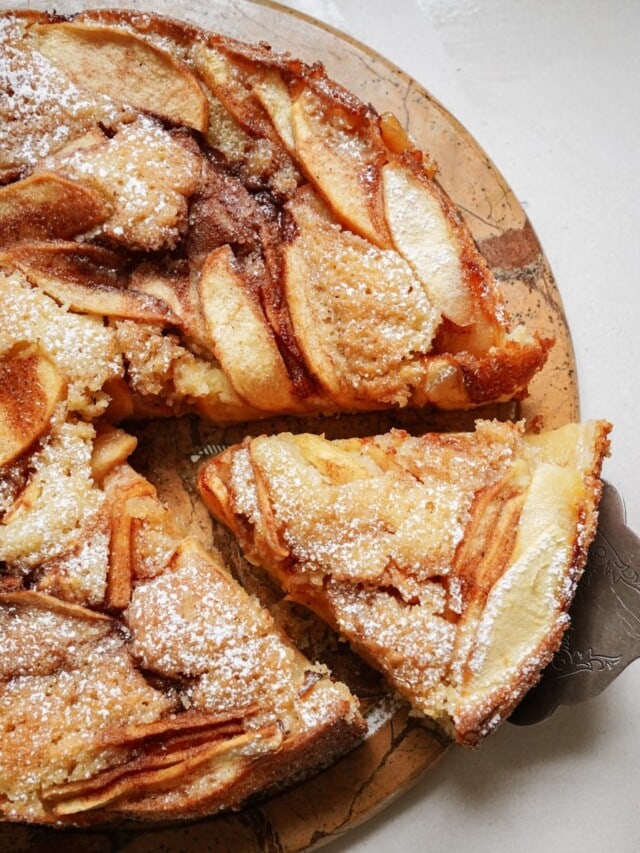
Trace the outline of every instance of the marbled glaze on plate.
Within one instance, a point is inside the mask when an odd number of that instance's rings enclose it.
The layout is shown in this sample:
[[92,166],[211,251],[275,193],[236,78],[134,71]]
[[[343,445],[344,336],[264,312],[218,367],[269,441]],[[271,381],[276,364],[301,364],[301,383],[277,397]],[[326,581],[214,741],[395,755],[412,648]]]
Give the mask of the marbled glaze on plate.
[[[331,75],[381,112],[393,111],[421,147],[430,151],[440,165],[440,183],[460,207],[482,251],[496,275],[512,316],[557,341],[546,365],[530,386],[530,396],[521,404],[486,409],[476,415],[525,418],[533,426],[551,428],[579,417],[574,356],[561,300],[546,259],[533,230],[512,190],[479,145],[451,114],[418,83],[378,55],[348,37],[305,16],[265,0],[188,0],[178,5],[166,0],[126,0],[122,2],[18,2],[6,4],[16,8],[54,8],[61,14],[101,5],[167,13],[240,39],[264,42],[308,61],[322,61]],[[373,815],[399,795],[447,751],[448,746],[410,717],[404,704],[394,704],[383,688],[372,686],[366,674],[355,673],[356,687],[365,694],[373,732],[362,745],[326,771],[263,802],[234,813],[176,827],[81,831],[62,831],[5,824],[0,827],[0,849],[15,851],[81,850],[85,853],[155,853],[159,851],[258,853],[265,850],[292,853],[319,847]],[[396,424],[413,432],[468,427],[475,415],[399,412],[294,422],[289,418],[217,430],[189,418],[174,424],[151,424],[142,428],[143,450],[137,461],[158,487],[160,493],[206,542],[215,542],[242,573],[242,561],[222,530],[211,522],[192,492],[193,475],[200,460],[220,446],[242,439],[243,434],[282,429],[322,430],[329,436],[378,432]]]

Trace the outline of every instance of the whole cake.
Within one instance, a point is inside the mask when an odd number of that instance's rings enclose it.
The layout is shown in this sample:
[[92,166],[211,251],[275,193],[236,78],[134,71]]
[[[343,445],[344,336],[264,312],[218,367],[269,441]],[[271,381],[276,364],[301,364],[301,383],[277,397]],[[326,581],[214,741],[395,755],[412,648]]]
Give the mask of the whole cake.
[[[326,75],[324,68],[153,14],[107,10],[65,16],[12,10],[0,14],[0,763],[0,814],[5,820],[67,825],[190,818],[231,808],[312,773],[360,742],[366,729],[357,698],[322,665],[306,658],[265,608],[235,580],[220,554],[199,542],[167,509],[151,482],[135,468],[133,420],[190,415],[218,424],[247,424],[276,415],[310,416],[419,407],[458,410],[522,398],[554,342],[510,321],[497,284],[460,213],[438,183],[437,164],[409,138],[394,115],[380,115]],[[485,421],[472,436],[412,438],[400,432],[332,444],[315,435],[249,439],[203,468],[200,481],[205,503],[232,529],[250,560],[262,563],[294,599],[317,610],[425,716],[463,743],[474,746],[535,680],[566,627],[567,609],[595,527],[608,424],[575,425],[547,437],[524,436],[522,427]],[[492,646],[486,615],[514,607],[522,617],[513,653],[504,656],[512,628]],[[528,610],[514,578],[540,578],[541,591]]]

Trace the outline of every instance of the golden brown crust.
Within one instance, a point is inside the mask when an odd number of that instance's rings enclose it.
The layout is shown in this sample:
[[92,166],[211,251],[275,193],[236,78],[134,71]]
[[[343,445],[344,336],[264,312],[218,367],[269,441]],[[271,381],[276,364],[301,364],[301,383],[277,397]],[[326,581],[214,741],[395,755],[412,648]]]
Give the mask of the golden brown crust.
[[0,188],[0,246],[25,240],[55,238],[65,239],[84,232],[106,219],[110,211],[108,203],[99,192],[59,175],[42,172]]

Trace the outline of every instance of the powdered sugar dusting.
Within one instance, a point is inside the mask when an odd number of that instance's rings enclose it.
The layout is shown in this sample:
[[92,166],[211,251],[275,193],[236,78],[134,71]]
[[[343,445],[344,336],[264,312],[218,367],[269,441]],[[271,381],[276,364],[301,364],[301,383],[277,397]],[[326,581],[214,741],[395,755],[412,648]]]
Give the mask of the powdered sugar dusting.
[[59,171],[66,176],[86,182],[97,188],[113,205],[112,215],[96,229],[95,234],[108,238],[110,242],[135,249],[150,250],[174,248],[187,226],[187,198],[195,193],[199,181],[201,164],[200,153],[180,143],[156,121],[142,115],[130,124],[122,126],[112,139],[106,138],[93,144],[78,146],[69,153],[63,152],[39,163],[39,169]]
[[441,316],[428,299],[407,263],[395,251],[378,249],[355,235],[343,230],[304,202],[293,207],[294,217],[302,232],[290,251],[298,268],[295,274],[306,276],[306,322],[318,325],[317,345],[326,349],[341,382],[360,398],[406,404],[423,371],[420,358],[430,351]]
[[148,685],[134,668],[124,646],[124,639],[109,621],[96,621],[57,614],[42,608],[0,606],[0,620],[7,631],[0,632],[0,651],[12,656],[12,679],[0,685],[0,788],[17,815],[38,819],[43,814],[39,798],[42,789],[69,781],[88,778],[110,765],[120,763],[127,755],[127,749],[102,747],[98,734],[109,727],[157,719],[174,707],[175,702]]
[[[0,560],[27,571],[69,551],[73,551],[79,539],[98,524],[98,518],[105,496],[94,486],[90,465],[94,433],[93,427],[82,422],[75,424],[56,421],[42,449],[33,457],[32,464],[34,472],[30,481],[31,499],[12,514],[10,523],[0,526]],[[102,579],[97,584],[103,583],[106,565],[102,564]],[[103,546],[97,542],[98,552],[103,554]]]
[[10,16],[0,18],[0,153],[0,177],[4,171],[18,173],[33,167],[42,158],[58,150],[71,140],[77,138],[98,122],[111,126],[129,116],[122,106],[115,103],[105,96],[83,90],[69,80],[63,72],[54,66],[39,52],[32,41],[22,38],[23,25]]
[[81,539],[69,553],[58,556],[40,566],[39,573],[42,577],[36,588],[58,596],[65,600],[85,603],[91,606],[101,606],[105,598],[110,552],[110,530],[107,524],[107,518],[96,512],[91,512],[89,500],[89,512],[83,515],[82,522]]
[[17,344],[36,344],[55,365],[67,381],[66,405],[69,412],[77,412],[86,417],[94,417],[105,411],[109,398],[101,389],[108,379],[121,376],[123,371],[122,360],[117,350],[115,334],[99,317],[70,313],[41,291],[32,287],[18,272],[5,277],[0,271],[0,310],[3,320],[0,326],[0,357]]
[[[333,468],[355,473],[350,480],[336,485],[306,458],[297,442],[285,436],[255,440],[251,443],[251,462],[266,480],[274,514],[286,545],[303,567],[307,577],[329,573],[334,579],[392,585],[402,593],[406,584],[406,600],[420,596],[420,591],[410,580],[449,575],[457,546],[462,538],[475,492],[485,484],[488,474],[484,455],[458,454],[460,464],[455,465],[455,454],[438,453],[438,446],[428,447],[431,464],[416,468],[415,458],[421,459],[426,449],[420,439],[398,438],[398,462],[413,456],[414,472],[392,465],[387,472],[370,466],[371,459],[379,458],[375,448],[394,450],[394,439],[382,437],[355,454],[334,445],[328,457]],[[242,450],[233,455],[231,479],[236,512],[244,513],[252,524],[260,526],[255,489],[250,475],[248,451]],[[455,466],[462,488],[451,489],[449,463]]]
[[132,653],[145,668],[173,678],[188,679],[189,685],[184,696],[189,705],[204,709],[239,711],[254,703],[262,709],[261,715],[250,722],[254,726],[264,724],[265,718],[283,721],[295,714],[296,694],[301,689],[304,676],[302,669],[297,669],[295,654],[278,636],[268,615],[259,605],[225,576],[195,553],[182,560],[181,566],[137,587],[127,613],[127,622],[132,634]]

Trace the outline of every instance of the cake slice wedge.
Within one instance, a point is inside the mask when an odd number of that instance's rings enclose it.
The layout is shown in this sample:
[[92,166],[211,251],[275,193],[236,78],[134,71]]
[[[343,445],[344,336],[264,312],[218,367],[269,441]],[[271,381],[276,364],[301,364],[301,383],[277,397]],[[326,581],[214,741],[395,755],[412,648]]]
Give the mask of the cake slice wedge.
[[208,461],[199,473],[199,489],[208,507],[236,535],[249,561],[266,567],[293,600],[309,607],[336,628],[371,665],[382,671],[413,708],[463,745],[474,746],[512,711],[552,657],[569,623],[567,612],[596,527],[602,458],[607,454],[610,425],[602,420],[569,425],[541,435],[526,435],[521,424],[479,421],[474,433],[427,434],[417,438],[399,430],[375,437],[330,441],[319,436],[286,434],[248,439]]

